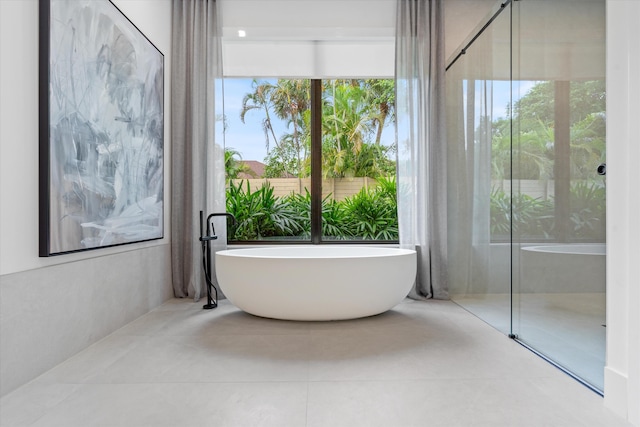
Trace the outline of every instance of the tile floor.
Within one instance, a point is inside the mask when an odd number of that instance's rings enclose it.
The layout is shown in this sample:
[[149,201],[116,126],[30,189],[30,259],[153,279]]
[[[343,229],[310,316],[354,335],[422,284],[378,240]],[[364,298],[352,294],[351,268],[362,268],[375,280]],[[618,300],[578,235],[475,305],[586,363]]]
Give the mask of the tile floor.
[[405,301],[390,312],[370,318],[327,323],[279,321],[253,317],[237,310],[226,301],[213,311],[201,310],[202,303],[176,299],[168,302],[0,400],[0,426],[186,426],[386,426],[510,426],[601,426],[612,427],[629,425],[603,407],[603,399],[451,301]]
[[[606,346],[606,297],[604,293],[532,293],[528,294],[515,294],[513,298],[514,309],[513,332],[518,335],[519,339],[584,380],[600,391],[604,389],[604,373]],[[511,298],[509,294],[485,294],[474,296],[452,296],[452,300],[505,334],[510,333],[511,305]]]

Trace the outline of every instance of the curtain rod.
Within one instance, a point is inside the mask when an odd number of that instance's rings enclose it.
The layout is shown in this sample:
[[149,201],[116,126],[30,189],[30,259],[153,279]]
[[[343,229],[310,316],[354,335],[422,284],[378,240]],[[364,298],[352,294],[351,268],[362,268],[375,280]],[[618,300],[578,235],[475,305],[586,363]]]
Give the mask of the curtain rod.
[[467,49],[468,49],[503,11],[507,8],[505,7],[510,4],[512,0],[506,0],[501,4],[499,9],[494,13],[488,21],[476,34],[461,50],[446,68],[445,71],[448,71],[450,67],[454,65],[454,64],[462,55],[466,54]]

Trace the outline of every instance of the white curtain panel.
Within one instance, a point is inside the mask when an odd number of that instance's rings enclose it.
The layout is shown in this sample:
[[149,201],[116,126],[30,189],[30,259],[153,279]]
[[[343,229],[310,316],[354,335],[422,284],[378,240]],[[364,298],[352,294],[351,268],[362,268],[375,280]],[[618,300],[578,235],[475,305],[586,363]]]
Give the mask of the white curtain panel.
[[448,198],[448,262],[456,267],[448,270],[449,291],[453,299],[457,296],[486,293],[489,285],[490,261],[490,232],[491,162],[493,81],[484,80],[474,80],[472,68],[468,63],[459,60],[447,71],[447,82],[448,162],[449,173],[448,184],[449,191]]
[[398,171],[398,206],[400,247],[414,249],[418,252],[418,268],[416,282],[409,296],[413,298],[430,298],[445,299],[449,298],[447,282],[447,150],[444,115],[445,105],[444,78],[445,74],[444,51],[443,7],[442,0],[397,0],[396,50],[396,93],[397,115]]
[[[172,178],[171,201],[172,276],[175,296],[199,298],[206,294],[201,245],[198,239],[200,234],[200,210],[204,211],[205,218],[209,213],[225,211],[224,145],[222,123],[216,119],[223,116],[220,107],[222,80],[221,30],[216,0],[174,0],[172,24],[171,115],[171,167]],[[213,251],[226,247],[226,229],[221,226],[215,229],[219,237],[214,243]]]

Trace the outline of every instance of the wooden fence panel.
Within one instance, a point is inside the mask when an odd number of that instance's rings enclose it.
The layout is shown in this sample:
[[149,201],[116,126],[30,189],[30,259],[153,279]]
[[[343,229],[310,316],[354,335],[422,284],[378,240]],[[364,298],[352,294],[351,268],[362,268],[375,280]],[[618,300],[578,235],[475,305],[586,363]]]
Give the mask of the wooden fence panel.
[[[239,179],[231,180],[236,186],[242,182],[243,189],[246,187],[248,180],[251,191],[255,191],[268,181],[274,189],[274,196],[281,197],[294,193],[305,194],[305,189],[310,190],[310,178],[266,178],[264,179]],[[364,177],[351,178],[325,179],[322,183],[322,197],[324,198],[332,193],[334,199],[341,201],[358,193],[363,187],[370,188],[374,188],[377,184],[375,179]]]

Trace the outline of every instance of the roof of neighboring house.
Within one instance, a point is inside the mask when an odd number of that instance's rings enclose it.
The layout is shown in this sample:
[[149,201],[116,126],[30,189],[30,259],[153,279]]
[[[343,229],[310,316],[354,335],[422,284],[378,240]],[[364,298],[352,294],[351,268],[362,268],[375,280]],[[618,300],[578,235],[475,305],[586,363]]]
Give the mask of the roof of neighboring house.
[[[264,176],[266,165],[261,162],[253,160],[249,160],[245,161],[244,160],[239,163],[248,165],[251,171],[253,171],[254,175],[247,173],[238,173],[238,179],[250,179],[263,178]],[[281,178],[294,178],[297,176],[288,173]]]
[[266,165],[261,162],[253,160],[249,160],[245,161],[244,160],[239,163],[246,164],[254,174],[254,175],[247,173],[240,173],[237,177],[241,179],[262,178],[264,175]]

